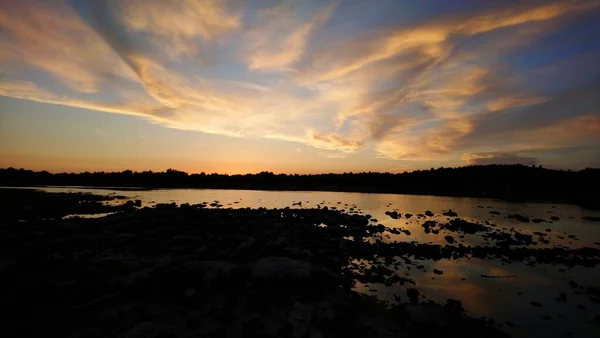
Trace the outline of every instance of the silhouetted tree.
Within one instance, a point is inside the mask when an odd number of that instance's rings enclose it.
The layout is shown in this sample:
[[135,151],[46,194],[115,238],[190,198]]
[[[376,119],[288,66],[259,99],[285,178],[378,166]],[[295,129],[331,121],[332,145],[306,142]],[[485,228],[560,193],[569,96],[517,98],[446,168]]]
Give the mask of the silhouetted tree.
[[160,188],[216,188],[239,189],[302,190],[316,190],[418,194],[482,197],[493,197],[505,199],[520,199],[570,201],[588,205],[597,204],[600,193],[600,169],[587,168],[580,171],[566,171],[545,169],[540,166],[508,165],[489,165],[487,166],[468,166],[457,168],[442,168],[400,173],[388,173],[366,172],[358,173],[299,175],[274,174],[273,172],[263,171],[257,174],[231,175],[199,173],[189,175],[185,172],[170,168],[164,172],[142,171],[105,172],[61,173],[53,174],[46,171],[36,172],[23,169],[0,169],[0,185],[11,186],[61,185]]

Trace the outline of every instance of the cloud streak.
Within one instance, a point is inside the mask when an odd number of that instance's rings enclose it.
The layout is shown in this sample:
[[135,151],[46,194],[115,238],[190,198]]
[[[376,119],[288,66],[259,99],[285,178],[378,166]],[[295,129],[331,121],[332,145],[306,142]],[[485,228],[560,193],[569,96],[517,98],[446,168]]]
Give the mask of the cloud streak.
[[[486,6],[474,12],[467,6],[462,13],[448,17],[442,13],[420,21],[375,25],[365,22],[348,22],[336,15],[343,3],[295,3],[280,0],[261,7],[236,1],[202,0],[136,1],[42,1],[7,1],[0,6],[0,67],[6,74],[0,83],[0,95],[112,113],[140,116],[167,127],[248,138],[268,138],[301,143],[320,149],[323,156],[346,157],[365,152],[389,160],[414,162],[429,166],[429,162],[478,163],[517,160],[520,149],[561,147],[560,141],[571,146],[598,144],[598,81],[580,84],[563,83],[534,85],[539,76],[551,77],[549,65],[523,64],[518,55],[531,46],[545,43],[544,38],[566,29],[577,31],[577,20],[600,9],[599,2],[582,0],[541,2],[527,1],[515,7]],[[561,67],[577,67],[577,55],[560,56]],[[361,34],[340,34],[345,24],[357,27]],[[600,51],[580,40],[589,55],[600,55]],[[545,132],[555,136],[554,140],[535,140]],[[592,75],[600,75],[598,67],[588,67]],[[576,136],[567,128],[578,128],[583,136]],[[361,11],[367,3],[353,8]]]

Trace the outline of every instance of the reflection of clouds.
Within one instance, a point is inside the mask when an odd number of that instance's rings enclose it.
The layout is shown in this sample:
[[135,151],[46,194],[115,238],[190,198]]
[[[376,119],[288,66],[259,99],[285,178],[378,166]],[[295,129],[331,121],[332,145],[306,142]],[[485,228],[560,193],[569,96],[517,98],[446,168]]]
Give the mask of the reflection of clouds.
[[[375,156],[418,163],[448,161],[459,164],[461,156],[474,163],[494,153],[494,160],[519,161],[532,156],[510,157],[522,151],[584,145],[598,140],[597,86],[579,89],[569,83],[560,84],[574,93],[561,95],[562,90],[542,92],[528,84],[537,75],[554,81],[551,72],[519,67],[510,57],[537,43],[541,36],[574,26],[579,17],[600,7],[596,0],[528,2],[511,7],[485,6],[476,12],[466,7],[460,15],[428,18],[418,22],[364,28],[359,36],[339,34],[340,13],[350,9],[330,0],[312,7],[283,1],[259,5],[210,0],[100,2],[91,0],[46,2],[31,0],[12,3],[10,10],[0,7],[0,61],[7,74],[0,86],[0,95],[114,113],[142,116],[165,126],[247,138],[262,137],[298,142],[329,151],[318,152],[327,157],[343,157],[369,147]],[[574,56],[560,60],[561,68],[579,68]],[[589,62],[582,64],[592,75],[600,71]],[[368,24],[359,20],[347,24],[360,28]],[[358,12],[366,9],[367,3],[351,7]],[[31,84],[25,91],[16,87]]]

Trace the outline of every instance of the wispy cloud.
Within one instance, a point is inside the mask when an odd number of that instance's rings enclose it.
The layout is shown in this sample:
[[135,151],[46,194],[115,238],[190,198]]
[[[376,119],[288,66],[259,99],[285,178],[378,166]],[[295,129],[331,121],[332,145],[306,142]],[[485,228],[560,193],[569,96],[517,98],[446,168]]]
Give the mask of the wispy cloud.
[[[115,2],[86,0],[56,1],[29,0],[4,2],[0,7],[0,68],[6,73],[0,81],[0,95],[107,112],[140,116],[167,127],[249,138],[263,137],[303,143],[322,150],[324,157],[343,157],[368,147],[380,158],[415,162],[462,161],[463,154],[475,154],[466,161],[501,161],[525,148],[559,147],[561,142],[574,146],[597,142],[598,118],[597,84],[591,77],[600,75],[596,62],[598,51],[580,36],[582,46],[591,49],[584,64],[576,56],[555,54],[561,67],[523,63],[519,53],[559,30],[576,27],[578,19],[600,9],[600,2],[583,0],[541,2],[527,1],[509,8],[502,4],[483,6],[475,12],[468,8],[454,16],[438,15],[426,19],[378,26],[368,22],[347,22],[335,15],[344,3],[274,1],[258,6],[235,1],[156,0]],[[552,77],[568,68],[584,67],[591,76],[588,82],[572,77],[565,81]],[[355,25],[360,34],[341,34],[343,25]],[[364,4],[351,7],[358,11],[377,4]],[[535,140],[543,134],[553,135],[554,140]],[[567,128],[578,128],[579,136]]]
[[240,27],[242,23],[241,13],[228,1],[216,0],[130,0],[116,4],[114,10],[118,12],[118,16],[121,21],[128,29],[146,33],[153,44],[172,57],[177,57],[182,55],[193,56],[197,55],[199,46],[199,40],[213,40]]
[[259,25],[248,32],[249,48],[246,56],[249,69],[254,70],[260,69],[271,70],[289,70],[292,65],[300,60],[307,47],[310,38],[329,18],[335,8],[335,4],[324,7],[306,21],[298,22],[297,14],[291,2],[282,2],[277,5],[260,10],[258,14]]
[[523,156],[518,154],[501,152],[489,152],[487,153],[478,153],[464,154],[462,158],[467,164],[472,165],[478,165],[501,164],[514,164],[533,165],[539,163],[535,157]]

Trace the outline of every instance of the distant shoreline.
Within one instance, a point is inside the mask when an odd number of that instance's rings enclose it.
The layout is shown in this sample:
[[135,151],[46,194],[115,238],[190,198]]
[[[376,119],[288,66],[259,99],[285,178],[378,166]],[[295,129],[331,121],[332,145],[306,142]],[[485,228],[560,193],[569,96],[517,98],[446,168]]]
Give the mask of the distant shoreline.
[[474,198],[488,198],[511,202],[537,202],[574,204],[593,210],[600,210],[600,169],[587,169],[573,172],[518,165],[491,165],[433,169],[400,174],[384,173],[357,173],[298,175],[275,174],[268,172],[242,175],[202,174],[191,174],[171,169],[164,172],[138,172],[128,171],[109,173],[102,172],[90,173],[63,173],[57,174],[10,168],[0,170],[0,186],[15,187],[72,187],[96,189],[126,190],[183,189],[216,189],[239,190],[339,192],[393,194]]
[[120,187],[90,186],[77,186],[73,185],[69,186],[44,185],[16,186],[0,185],[0,189],[21,188],[29,189],[42,188],[65,188],[116,191],[143,191],[166,190],[180,189],[193,190],[232,190],[261,191],[301,192],[324,192],[347,193],[374,194],[404,195],[415,196],[430,196],[437,197],[460,198],[485,199],[514,203],[552,203],[576,205],[592,210],[600,210],[597,208],[589,208],[579,203],[566,200],[544,200],[522,199],[507,199],[490,196],[445,195],[438,194],[418,193],[388,192],[384,191],[366,191],[344,190],[314,190],[304,189],[250,188],[237,187],[219,188],[181,187],[128,187],[124,186]]

